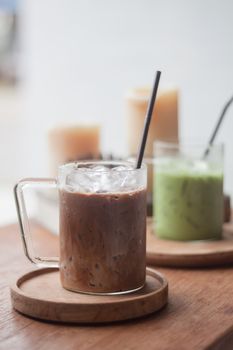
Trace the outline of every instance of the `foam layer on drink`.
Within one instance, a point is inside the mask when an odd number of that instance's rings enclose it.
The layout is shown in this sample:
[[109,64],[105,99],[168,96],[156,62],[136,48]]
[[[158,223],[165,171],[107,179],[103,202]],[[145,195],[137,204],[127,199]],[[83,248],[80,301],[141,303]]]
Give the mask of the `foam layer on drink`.
[[179,175],[194,176],[192,175],[199,176],[218,176],[222,175],[222,169],[220,168],[218,163],[211,162],[207,160],[195,159],[191,160],[183,158],[177,160],[173,158],[169,159],[170,158],[159,159],[156,163],[156,172],[171,173],[175,175],[177,174]]

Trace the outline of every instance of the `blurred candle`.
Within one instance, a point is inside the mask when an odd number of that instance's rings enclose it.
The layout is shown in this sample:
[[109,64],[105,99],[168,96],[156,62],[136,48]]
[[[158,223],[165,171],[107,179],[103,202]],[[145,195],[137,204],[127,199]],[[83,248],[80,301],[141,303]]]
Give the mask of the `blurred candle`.
[[[163,140],[177,142],[179,135],[178,126],[179,128],[178,107],[178,90],[175,88],[171,88],[162,90],[158,93],[148,135],[144,158],[148,166],[148,214],[152,216],[152,204],[153,168],[152,164],[153,150],[153,144],[155,140]],[[129,91],[126,96],[126,117],[128,126],[127,136],[128,134],[128,147],[130,156],[134,156],[137,154],[143,128],[147,107],[151,92],[149,88],[134,88]]]
[[51,171],[53,175],[57,173],[57,167],[61,164],[72,161],[83,159],[93,159],[98,157],[100,153],[100,127],[96,125],[84,126],[86,125],[78,125],[72,126],[58,127],[50,130],[49,135],[49,145],[51,157]]
[[[171,89],[163,90],[158,94],[155,107],[152,118],[145,151],[145,156],[152,157],[153,153],[153,142],[156,140],[171,140],[177,143],[178,139],[178,92],[175,88]],[[128,129],[128,142],[130,155],[133,155],[137,154],[138,147],[142,131],[148,103],[150,95],[150,88],[137,88],[129,91],[126,97],[126,101]]]

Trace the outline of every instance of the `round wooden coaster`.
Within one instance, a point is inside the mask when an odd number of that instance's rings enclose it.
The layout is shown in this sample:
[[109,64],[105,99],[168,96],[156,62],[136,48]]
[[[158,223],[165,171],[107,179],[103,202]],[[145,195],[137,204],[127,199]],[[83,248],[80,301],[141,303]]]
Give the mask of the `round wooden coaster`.
[[11,288],[11,296],[13,308],[26,315],[40,319],[45,320],[61,322],[96,323],[111,322],[136,318],[142,316],[152,313],[160,309],[167,303],[168,293],[168,284],[165,278],[155,270],[151,269],[147,269],[146,274],[146,283],[144,288],[134,293],[116,296],[97,296],[71,292],[63,288],[60,283],[59,274],[59,269],[46,268],[33,271],[21,276]]
[[173,267],[207,267],[225,265],[233,263],[233,223],[225,224],[223,230],[223,237],[221,240],[205,241],[194,241],[190,242],[188,241],[184,242],[178,241],[164,240],[157,238],[154,232],[152,219],[148,219],[147,226],[147,263],[151,265]]

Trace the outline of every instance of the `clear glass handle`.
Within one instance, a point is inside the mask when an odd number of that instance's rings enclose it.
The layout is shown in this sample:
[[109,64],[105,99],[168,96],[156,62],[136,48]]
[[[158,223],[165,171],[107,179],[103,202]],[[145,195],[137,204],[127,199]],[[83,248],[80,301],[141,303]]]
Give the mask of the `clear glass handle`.
[[27,178],[23,179],[16,184],[14,188],[14,193],[18,217],[23,245],[24,251],[26,256],[31,262],[35,264],[39,267],[59,267],[59,257],[40,257],[35,255],[33,248],[31,235],[28,217],[26,209],[24,194],[23,192],[26,187],[29,188],[47,187],[48,188],[57,188],[57,183],[56,179],[50,178]]

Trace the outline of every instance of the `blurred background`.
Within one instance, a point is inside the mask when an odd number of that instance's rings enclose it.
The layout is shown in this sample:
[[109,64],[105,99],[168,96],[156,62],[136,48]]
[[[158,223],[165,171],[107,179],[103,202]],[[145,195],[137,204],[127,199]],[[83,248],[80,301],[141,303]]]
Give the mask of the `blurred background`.
[[[48,130],[62,124],[96,123],[101,126],[101,151],[124,156],[128,155],[125,95],[130,88],[140,86],[151,86],[156,68],[162,70],[161,88],[171,84],[177,88],[179,95],[179,136],[188,140],[207,141],[224,104],[233,94],[233,2],[229,0],[172,0],[121,0],[115,1],[95,0],[0,0],[0,160],[1,164],[0,179],[0,225],[16,219],[12,191],[12,187],[17,179],[27,176],[50,176]],[[218,141],[223,141],[226,146],[225,169],[225,191],[233,196],[233,108],[231,108],[218,136]]]

